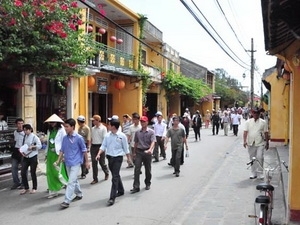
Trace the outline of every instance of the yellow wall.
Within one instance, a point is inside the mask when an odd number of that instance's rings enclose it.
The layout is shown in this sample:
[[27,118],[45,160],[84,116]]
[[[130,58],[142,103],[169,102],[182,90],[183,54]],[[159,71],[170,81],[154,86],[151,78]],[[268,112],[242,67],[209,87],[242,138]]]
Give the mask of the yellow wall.
[[274,72],[265,79],[271,84],[270,101],[270,128],[271,141],[283,142],[284,140],[287,144],[288,136],[288,117],[287,117],[289,109],[289,104],[288,100],[289,92],[289,85],[286,85],[287,81],[281,78],[279,80],[277,77],[277,70],[274,68]]
[[176,93],[175,93],[170,97],[169,104],[169,114],[171,114],[167,116],[169,116],[173,114],[174,113],[176,113],[179,117],[180,115],[180,110],[181,112],[180,103],[180,96],[177,91]]
[[[128,114],[131,115],[134,111],[142,115],[142,98],[141,83],[137,88],[135,80],[133,77],[131,81],[129,76],[124,76],[113,74],[114,79],[111,78],[109,73],[98,73],[93,77],[97,80],[97,76],[108,79],[108,93],[112,94],[112,114],[120,117],[124,114]],[[125,87],[119,91],[119,90],[115,88],[115,83],[118,79],[122,79],[125,83]],[[92,87],[90,87],[87,89],[91,92],[97,93],[97,81],[96,80],[96,84]],[[110,116],[112,115],[107,115]]]
[[[300,171],[300,150],[299,152],[300,140],[299,136],[300,134],[300,126],[299,128],[300,120],[300,103],[299,99],[300,93],[300,72],[299,68],[300,64],[299,62],[297,66],[297,60],[293,61],[293,57],[297,57],[296,51],[300,48],[300,41],[298,40],[292,44],[281,53],[281,55],[277,55],[280,59],[286,62],[292,71],[290,83],[290,97],[289,102],[290,106],[289,115],[290,120],[289,124],[290,124],[289,134],[290,138],[289,155],[289,166],[290,170],[289,175],[288,201],[288,203],[290,220],[295,220],[299,221],[300,211],[300,181],[299,177]],[[296,61],[296,64],[292,63]],[[298,58],[299,61],[299,55]]]

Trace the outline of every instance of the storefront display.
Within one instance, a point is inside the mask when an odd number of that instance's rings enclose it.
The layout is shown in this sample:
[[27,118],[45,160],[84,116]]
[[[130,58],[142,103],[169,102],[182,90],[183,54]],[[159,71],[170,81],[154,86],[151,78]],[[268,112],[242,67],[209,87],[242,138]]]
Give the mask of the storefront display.
[[0,174],[6,173],[10,171],[11,169],[11,155],[14,143],[14,137],[13,135],[14,131],[13,129],[10,129],[6,130],[0,130]]

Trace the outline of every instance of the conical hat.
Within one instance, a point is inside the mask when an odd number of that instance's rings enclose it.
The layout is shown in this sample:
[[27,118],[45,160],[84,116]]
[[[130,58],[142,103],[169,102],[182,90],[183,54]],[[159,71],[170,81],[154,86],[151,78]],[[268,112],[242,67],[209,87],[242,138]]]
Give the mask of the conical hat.
[[43,122],[57,122],[64,123],[64,122],[60,117],[55,114],[54,114],[51,116],[46,120]]

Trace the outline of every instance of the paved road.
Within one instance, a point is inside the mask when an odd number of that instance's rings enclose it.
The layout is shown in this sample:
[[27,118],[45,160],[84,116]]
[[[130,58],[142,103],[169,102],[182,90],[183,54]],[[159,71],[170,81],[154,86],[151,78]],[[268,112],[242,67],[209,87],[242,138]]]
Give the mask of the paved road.
[[[59,204],[63,201],[63,190],[59,197],[50,200],[45,198],[47,189],[45,176],[38,176],[38,193],[20,196],[18,192],[3,187],[0,191],[1,202],[0,207],[0,224],[29,224],[33,225],[48,224],[102,224],[113,225],[117,224],[132,225],[165,225],[169,224],[178,225],[184,224],[189,225],[246,225],[255,224],[253,220],[248,218],[248,214],[253,214],[254,208],[253,202],[258,193],[254,188],[259,181],[249,179],[250,172],[247,168],[248,154],[242,146],[242,127],[237,138],[231,134],[224,137],[222,129],[218,135],[213,136],[211,130],[201,129],[202,140],[195,143],[193,131],[188,140],[190,150],[190,157],[185,158],[185,162],[181,169],[180,177],[174,177],[172,168],[167,165],[167,160],[152,164],[152,171],[153,175],[151,189],[146,191],[143,185],[144,175],[141,175],[141,192],[131,195],[129,191],[132,187],[133,179],[133,169],[126,169],[125,158],[121,173],[126,192],[124,196],[117,198],[116,203],[110,207],[106,206],[110,190],[111,182],[104,180],[95,185],[90,185],[92,174],[88,174],[86,179],[80,181],[84,196],[81,201],[73,202],[67,210],[60,210]],[[100,169],[99,173],[104,179],[104,175]],[[166,156],[170,158],[170,148]]]

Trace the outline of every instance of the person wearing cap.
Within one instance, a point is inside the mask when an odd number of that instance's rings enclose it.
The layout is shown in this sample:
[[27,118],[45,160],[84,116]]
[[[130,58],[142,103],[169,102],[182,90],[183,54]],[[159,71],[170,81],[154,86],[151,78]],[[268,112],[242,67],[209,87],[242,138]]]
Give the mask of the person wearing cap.
[[[48,126],[47,133],[47,145],[45,150],[46,154],[46,169],[47,183],[49,192],[48,199],[50,199],[58,196],[58,192],[62,189],[67,182],[68,178],[64,162],[60,167],[60,171],[57,170],[53,165],[58,159],[61,148],[63,137],[67,134],[63,126],[64,121],[59,117],[55,114],[51,115],[45,122]],[[61,174],[61,177],[58,175]]]
[[18,189],[16,188],[21,188],[22,183],[19,178],[19,167],[22,163],[22,159],[23,157],[19,150],[22,145],[25,134],[23,129],[24,121],[22,118],[18,118],[15,120],[15,124],[17,128],[14,132],[14,137],[15,145],[12,152],[12,156],[11,162],[12,166],[11,171],[12,171],[13,185],[11,188],[11,190]]
[[[64,126],[67,134],[63,138],[62,145],[59,156],[57,160],[54,164],[54,166],[58,166],[63,158],[65,163],[68,175],[68,181],[66,190],[64,202],[60,204],[61,208],[68,208],[70,203],[74,200],[81,200],[83,196],[77,177],[82,163],[85,157],[86,167],[87,168],[91,167],[88,160],[87,149],[82,136],[75,132],[76,121],[72,118],[70,118],[65,121]],[[76,195],[74,198],[74,194]]]
[[[77,122],[79,126],[78,130],[78,134],[80,134],[84,139],[87,149],[87,153],[89,153],[91,144],[91,132],[89,126],[86,125],[85,121],[86,121],[84,116],[83,115],[79,115],[77,119]],[[85,166],[85,161],[83,161],[83,164],[81,166],[81,178],[84,179],[86,178],[86,176],[89,172],[89,171]]]
[[191,120],[191,113],[187,107],[185,110],[185,113],[183,114],[186,114],[188,119]]
[[22,146],[20,149],[20,151],[23,156],[22,166],[21,173],[22,179],[22,183],[24,187],[25,188],[20,191],[20,195],[23,195],[29,192],[28,175],[28,169],[30,166],[30,171],[32,182],[32,189],[30,192],[32,194],[36,193],[37,189],[37,178],[36,171],[38,163],[38,150],[42,148],[42,145],[40,139],[33,133],[33,129],[31,125],[26,123],[23,127],[25,135],[23,141]]
[[151,173],[151,167],[153,150],[155,145],[156,139],[154,131],[148,127],[148,117],[144,116],[143,115],[140,119],[141,124],[142,128],[141,130],[136,132],[134,139],[135,144],[134,146],[133,157],[135,157],[135,167],[134,176],[133,189],[130,189],[131,193],[135,193],[140,191],[140,173],[142,164],[144,165],[145,169],[145,180],[146,190],[150,190],[152,174]]
[[123,160],[123,156],[126,155],[127,157],[127,161],[131,161],[129,152],[127,136],[122,132],[118,130],[120,125],[120,121],[116,119],[109,118],[108,123],[110,128],[110,132],[106,135],[96,157],[96,160],[100,160],[101,154],[105,153],[108,160],[108,164],[112,175],[112,184],[110,193],[110,197],[107,203],[109,207],[114,204],[116,197],[122,196],[125,192],[123,184],[121,179],[120,172],[121,167]]
[[186,137],[184,129],[179,126],[180,121],[180,117],[175,116],[172,120],[173,120],[173,126],[167,132],[164,145],[166,150],[169,139],[171,139],[172,163],[171,163],[174,167],[174,173],[176,177],[179,177],[181,160],[183,147],[184,143],[188,152],[188,146],[186,141]]
[[[260,117],[260,110],[258,109],[253,109],[252,111],[252,115],[253,117],[246,121],[243,135],[244,145],[243,143],[244,148],[248,148],[248,152],[250,160],[252,160],[254,156],[263,166],[264,158],[264,151],[269,149],[269,139],[268,126],[265,120],[264,120],[258,117]],[[250,179],[254,179],[258,177],[259,179],[263,179],[264,178],[263,173],[263,169],[256,163],[254,163],[251,167],[251,172]]]
[[[94,116],[90,119],[93,121],[93,125],[94,125],[91,130],[91,149],[90,149],[92,165],[93,175],[93,180],[91,183],[92,185],[98,183],[98,162],[96,159],[96,157],[102,144],[104,138],[107,133],[107,129],[101,122],[101,117],[98,115],[92,115]],[[105,162],[105,152],[101,152],[103,153],[100,156],[99,163],[105,175],[105,180],[108,180],[109,176],[109,173],[108,168]]]
[[[157,121],[154,125],[154,131],[156,138],[156,140],[154,150],[154,161],[152,162],[159,162],[159,155],[163,156],[163,160],[166,160],[166,155],[164,147],[164,141],[167,130],[167,126],[163,121],[162,113],[159,111],[156,113]],[[160,155],[159,153],[159,147],[160,148]]]

